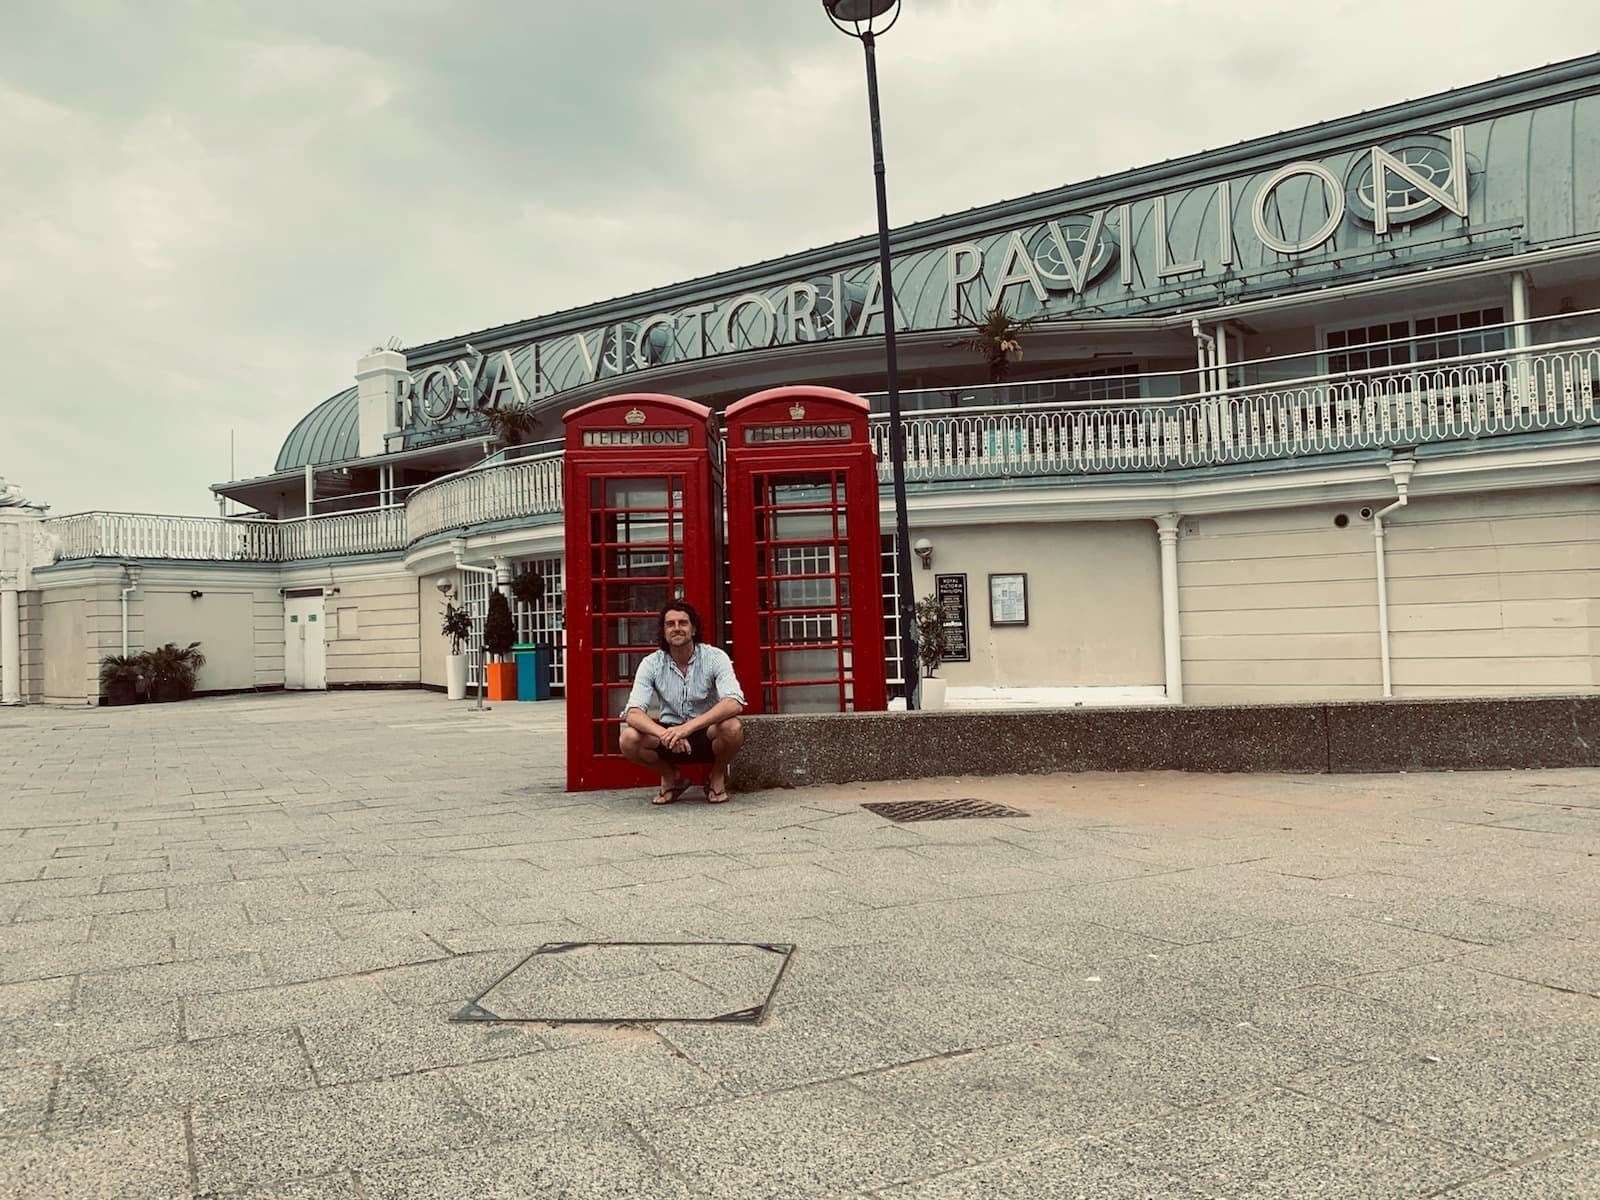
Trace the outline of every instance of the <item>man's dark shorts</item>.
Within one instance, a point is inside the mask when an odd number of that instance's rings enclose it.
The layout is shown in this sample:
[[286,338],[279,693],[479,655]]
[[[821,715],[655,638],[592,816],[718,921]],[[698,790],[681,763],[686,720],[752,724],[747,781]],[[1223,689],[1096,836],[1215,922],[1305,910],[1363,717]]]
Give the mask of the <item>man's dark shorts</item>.
[[[663,747],[656,752],[666,761],[673,763],[715,763],[715,754],[710,734],[704,727],[690,733],[688,737],[688,753],[675,753]],[[668,729],[673,728],[672,724],[662,726]]]

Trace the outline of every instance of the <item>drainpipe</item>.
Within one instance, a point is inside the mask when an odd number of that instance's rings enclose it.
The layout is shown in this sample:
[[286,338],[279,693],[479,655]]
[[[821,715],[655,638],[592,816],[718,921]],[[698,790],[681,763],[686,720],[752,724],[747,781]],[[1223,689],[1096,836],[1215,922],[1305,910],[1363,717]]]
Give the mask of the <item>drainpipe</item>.
[[1380,649],[1382,678],[1382,697],[1388,699],[1393,697],[1390,645],[1390,634],[1385,557],[1385,531],[1382,518],[1407,505],[1409,483],[1416,466],[1414,459],[1392,459],[1387,465],[1397,491],[1397,499],[1373,515],[1374,544],[1376,563]]
[[129,653],[129,624],[128,595],[139,587],[139,573],[135,569],[124,566],[124,585],[120,591],[121,629],[122,656],[126,658]]
[[[465,538],[453,538],[451,544],[455,566],[458,571],[480,574],[487,577],[491,592],[497,589],[497,571],[492,567],[473,566],[465,561],[466,543]],[[469,711],[485,711],[484,697],[486,670],[486,653],[480,635],[480,661],[478,693],[475,707]]]

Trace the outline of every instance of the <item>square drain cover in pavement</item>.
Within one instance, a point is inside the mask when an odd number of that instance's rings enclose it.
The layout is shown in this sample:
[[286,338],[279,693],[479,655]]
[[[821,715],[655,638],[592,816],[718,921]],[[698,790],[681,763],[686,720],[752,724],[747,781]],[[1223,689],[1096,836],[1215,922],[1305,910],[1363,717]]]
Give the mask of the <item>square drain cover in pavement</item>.
[[624,1023],[690,1022],[759,1023],[765,1016],[794,948],[791,944],[705,942],[557,942],[540,946],[450,1019],[457,1022]]
[[968,798],[956,799],[867,803],[861,806],[878,815],[899,823],[954,819],[1026,817],[1028,813],[1000,804]]

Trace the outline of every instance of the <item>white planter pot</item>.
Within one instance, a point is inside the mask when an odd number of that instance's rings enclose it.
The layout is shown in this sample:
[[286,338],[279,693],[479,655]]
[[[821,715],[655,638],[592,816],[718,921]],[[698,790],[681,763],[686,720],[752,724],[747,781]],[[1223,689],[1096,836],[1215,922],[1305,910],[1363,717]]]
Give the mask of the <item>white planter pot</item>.
[[925,711],[939,711],[945,708],[947,680],[940,678],[924,678],[920,685],[918,699],[919,708]]
[[467,675],[467,655],[463,653],[447,655],[447,669],[446,673],[447,691],[447,698],[451,700],[465,699]]

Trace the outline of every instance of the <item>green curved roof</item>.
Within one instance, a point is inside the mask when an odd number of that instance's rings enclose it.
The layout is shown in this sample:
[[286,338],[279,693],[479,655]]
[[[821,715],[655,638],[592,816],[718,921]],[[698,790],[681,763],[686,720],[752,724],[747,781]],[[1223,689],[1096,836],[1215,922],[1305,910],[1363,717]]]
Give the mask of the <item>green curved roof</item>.
[[353,386],[324,400],[301,419],[288,435],[279,453],[274,470],[280,472],[357,458],[359,443],[357,388]]

